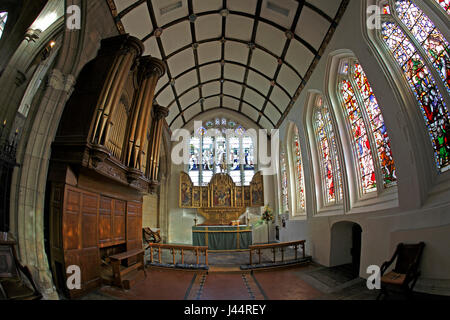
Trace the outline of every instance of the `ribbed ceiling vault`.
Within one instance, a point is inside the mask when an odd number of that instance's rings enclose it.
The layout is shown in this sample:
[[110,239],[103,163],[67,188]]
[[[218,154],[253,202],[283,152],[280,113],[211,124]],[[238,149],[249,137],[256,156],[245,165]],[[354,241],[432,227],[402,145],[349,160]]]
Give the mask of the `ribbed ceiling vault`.
[[130,34],[142,40],[145,46],[145,54],[161,59],[168,65],[167,74],[159,81],[155,98],[160,105],[169,107],[170,113],[167,120],[171,130],[181,128],[200,113],[217,108],[237,111],[263,128],[270,129],[279,127],[294,104],[311,75],[333,34],[350,0],[137,0],[107,0],[120,32]]

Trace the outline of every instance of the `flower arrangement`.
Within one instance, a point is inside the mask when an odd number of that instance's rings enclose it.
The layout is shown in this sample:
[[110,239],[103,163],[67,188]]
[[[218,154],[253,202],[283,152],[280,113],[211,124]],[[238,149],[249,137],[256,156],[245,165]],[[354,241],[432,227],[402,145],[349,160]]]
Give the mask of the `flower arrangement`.
[[272,209],[268,206],[270,205],[266,205],[264,208],[263,214],[262,214],[261,218],[264,222],[268,223],[274,220],[274,215],[273,217]]

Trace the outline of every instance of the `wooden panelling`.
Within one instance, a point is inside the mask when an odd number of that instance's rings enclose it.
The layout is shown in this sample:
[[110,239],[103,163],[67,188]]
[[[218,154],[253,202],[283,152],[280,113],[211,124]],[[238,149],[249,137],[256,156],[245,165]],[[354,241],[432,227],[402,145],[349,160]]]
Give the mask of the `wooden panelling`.
[[137,249],[138,248],[142,248],[142,203],[132,202],[128,202],[127,205],[127,250]]
[[100,247],[104,247],[110,245],[113,241],[112,231],[113,225],[113,199],[106,197],[102,196],[100,197],[99,218],[99,226],[98,230],[99,234],[99,243]]
[[98,244],[98,204],[99,196],[83,193],[82,196],[82,219],[81,223],[82,233],[82,249],[93,248],[97,248]]
[[[54,276],[59,279],[58,286],[67,292],[65,284],[67,277],[65,270],[72,265],[79,266],[81,270],[81,290],[71,290],[67,295],[72,298],[78,297],[101,285],[100,267],[101,269],[100,248],[113,248],[123,244],[122,251],[142,248],[141,234],[142,230],[142,202],[121,200],[106,196],[99,193],[87,191],[73,186],[55,183],[52,186],[51,201],[52,267],[54,271]],[[56,269],[57,265],[62,266]]]
[[66,268],[72,265],[80,266],[81,272],[81,285],[82,289],[69,292],[70,297],[76,297],[86,292],[92,287],[93,283],[100,284],[100,273],[99,271],[100,263],[98,247],[98,223],[99,201],[99,195],[66,185],[65,190],[63,218],[64,264]]
[[114,244],[126,243],[126,201],[116,200],[114,202],[114,221],[113,219],[114,225],[114,234],[113,232]]
[[103,196],[100,197],[99,219],[99,247],[102,248],[122,244],[126,242],[126,201],[118,200]]
[[65,200],[63,216],[63,245],[64,250],[75,250],[81,248],[80,243],[81,228],[80,221],[81,199],[81,192],[77,191],[72,188],[66,188],[65,193]]

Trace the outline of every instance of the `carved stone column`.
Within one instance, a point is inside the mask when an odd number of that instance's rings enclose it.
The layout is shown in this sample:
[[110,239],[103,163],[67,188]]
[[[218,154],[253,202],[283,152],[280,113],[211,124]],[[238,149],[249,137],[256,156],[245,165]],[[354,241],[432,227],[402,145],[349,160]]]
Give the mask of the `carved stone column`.
[[150,137],[149,150],[148,152],[149,154],[147,166],[147,170],[146,174],[148,179],[151,181],[152,185],[157,186],[158,184],[158,180],[159,162],[160,156],[161,142],[163,130],[164,121],[169,113],[169,109],[161,106],[155,103],[153,107],[154,115]]
[[152,103],[154,98],[155,90],[158,80],[165,74],[166,70],[165,64],[161,60],[147,56],[139,59],[139,63],[138,80],[139,86],[134,99],[128,134],[128,143],[127,143],[124,162],[130,168],[135,171],[139,171],[143,174],[143,166],[147,160],[142,156],[146,154],[145,146],[147,139],[147,135],[152,109]]
[[111,67],[103,85],[97,104],[97,112],[92,135],[92,143],[100,145],[104,145],[108,138],[110,130],[110,115],[112,115],[115,107],[119,104],[123,89],[130,71],[137,58],[141,55],[144,49],[142,42],[137,38],[127,35],[116,36],[102,41],[101,49],[98,56],[99,61],[112,59]]

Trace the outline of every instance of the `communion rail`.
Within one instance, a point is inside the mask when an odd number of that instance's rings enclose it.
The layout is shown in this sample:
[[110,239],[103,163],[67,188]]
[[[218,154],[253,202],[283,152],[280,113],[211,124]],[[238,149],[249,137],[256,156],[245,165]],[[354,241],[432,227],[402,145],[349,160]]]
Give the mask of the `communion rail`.
[[253,265],[253,252],[257,253],[258,259],[258,264],[262,264],[262,258],[263,250],[272,250],[273,259],[272,263],[277,263],[277,252],[281,252],[281,258],[279,262],[284,263],[285,261],[285,253],[288,248],[293,247],[294,249],[294,261],[298,261],[298,248],[301,247],[302,249],[302,258],[304,259],[306,258],[305,249],[305,240],[300,241],[269,244],[257,245],[253,245],[249,247],[250,259],[250,265]]
[[[185,262],[186,252],[192,252],[196,259],[196,265],[200,267],[200,258],[204,256],[204,265],[208,266],[208,246],[199,246],[177,245],[155,243],[149,243],[145,250],[150,249],[150,263],[154,265],[155,255],[157,255],[157,263],[161,264],[165,263],[175,267],[179,266],[181,267],[186,266]],[[171,253],[167,256],[172,256],[172,262],[163,262],[163,250],[167,250]],[[181,266],[177,261],[177,255],[179,255],[181,259]],[[189,266],[193,264],[191,263]]]

